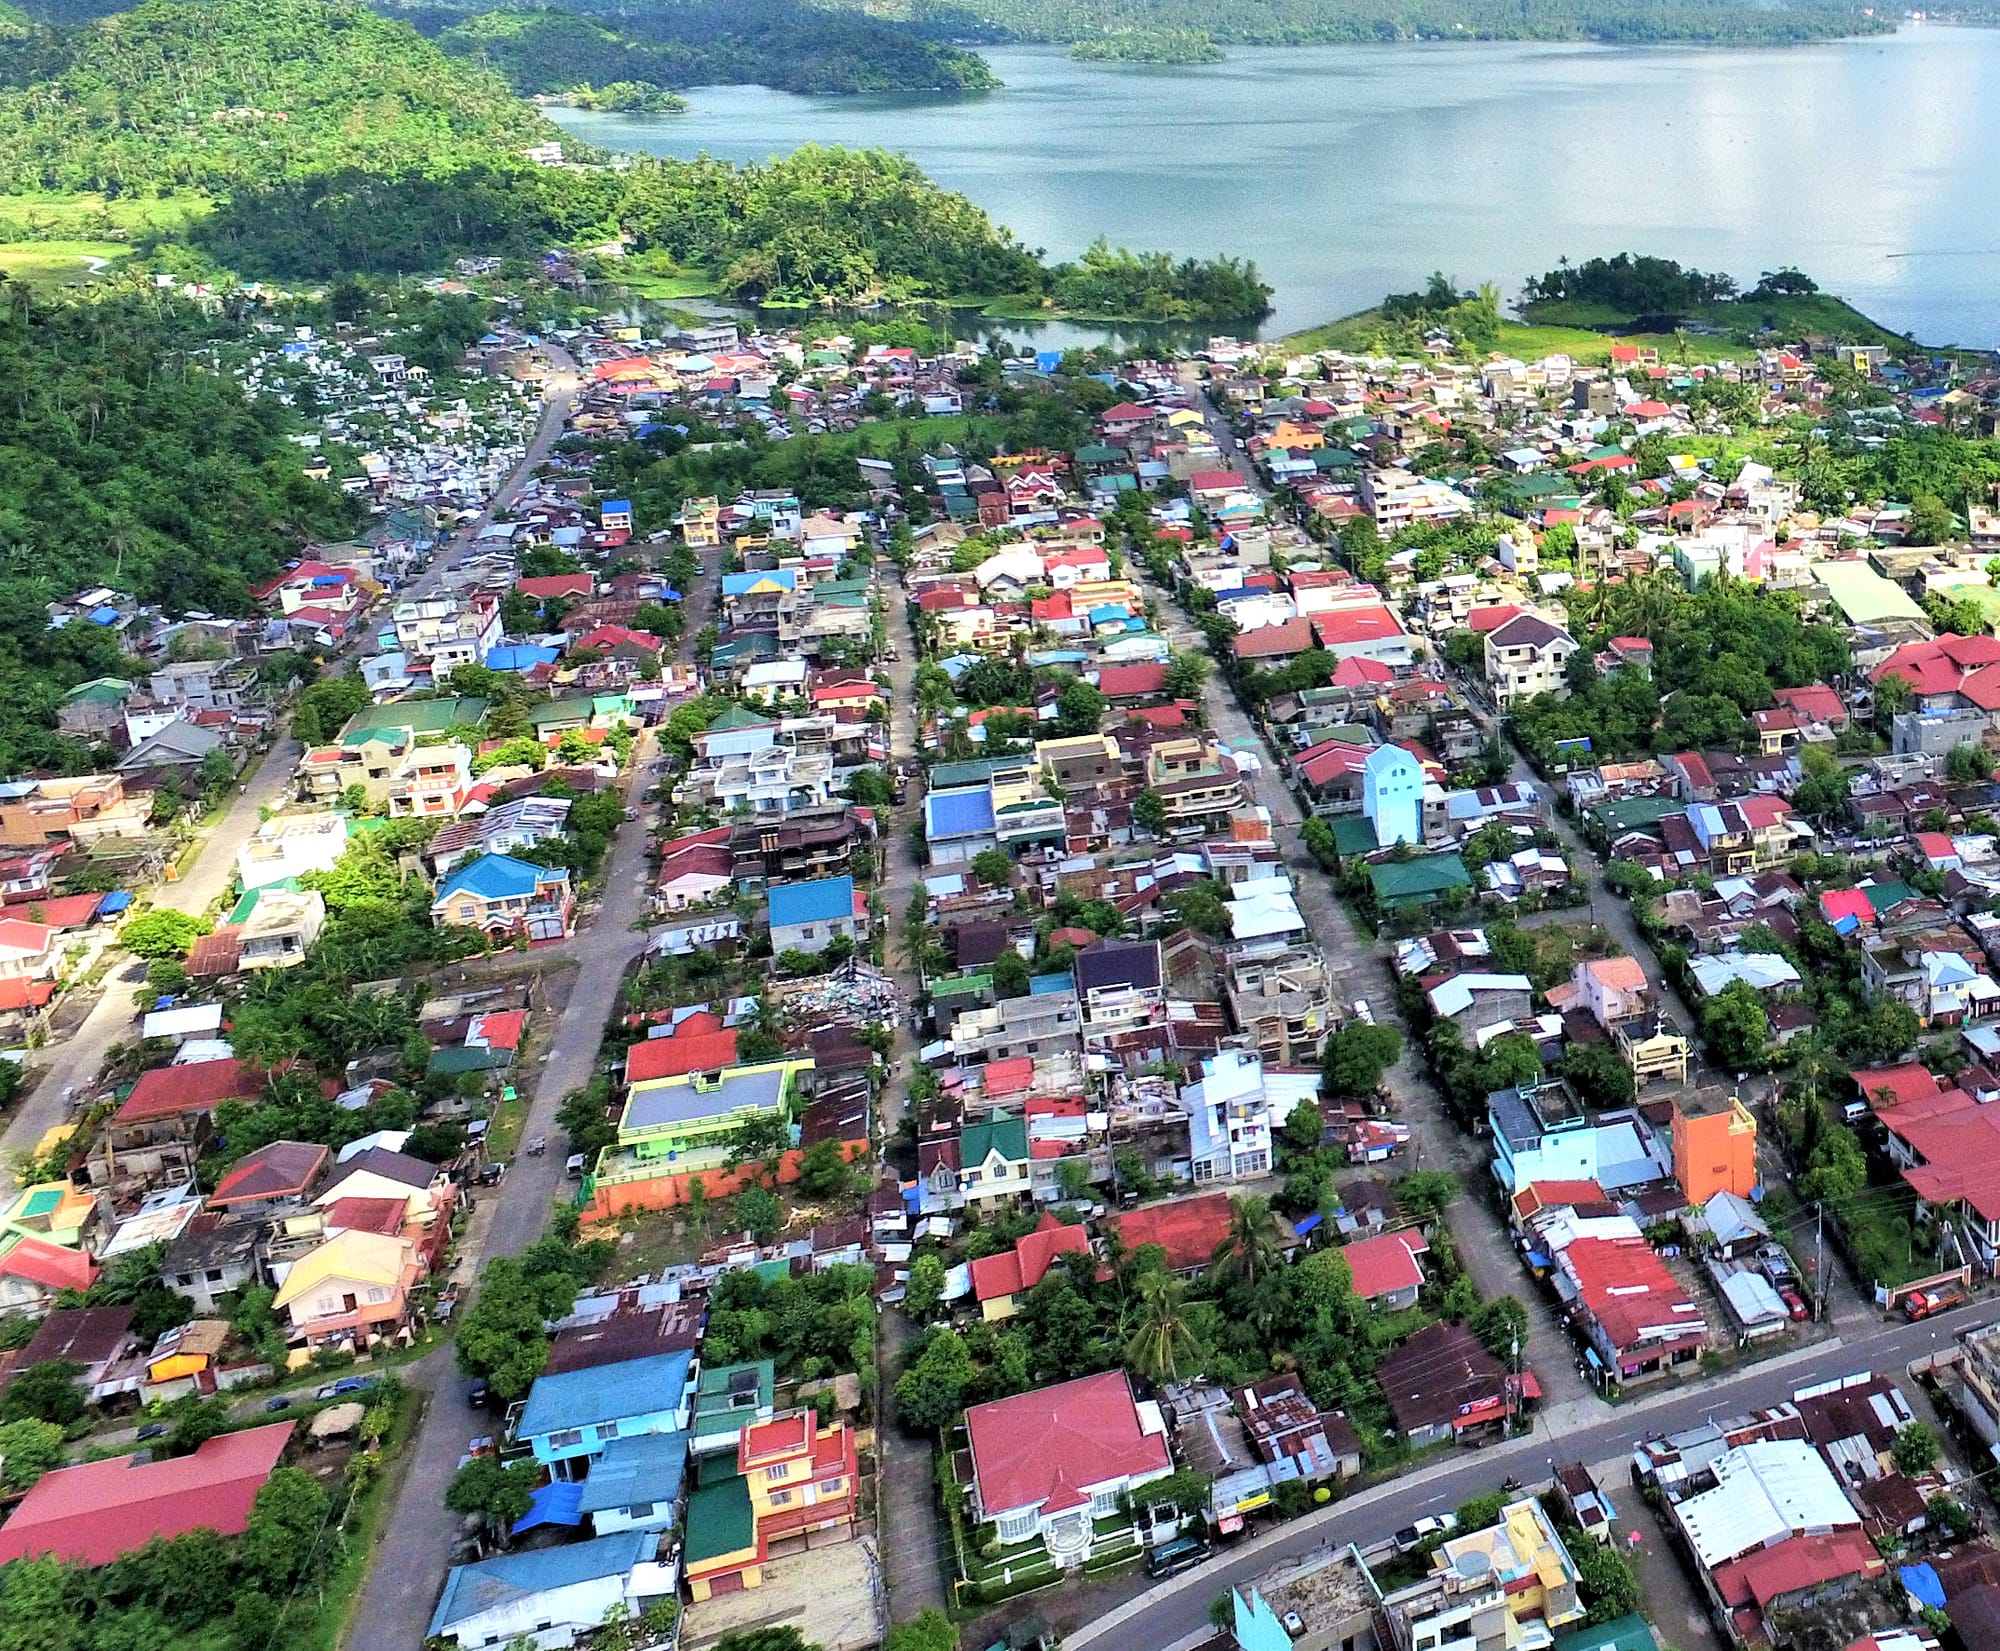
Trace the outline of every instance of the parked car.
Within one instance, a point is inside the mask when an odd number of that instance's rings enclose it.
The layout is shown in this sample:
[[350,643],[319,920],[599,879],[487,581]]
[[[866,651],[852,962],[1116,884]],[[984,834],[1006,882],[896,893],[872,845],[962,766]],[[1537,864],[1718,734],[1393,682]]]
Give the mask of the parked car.
[[466,1403],[473,1408],[485,1408],[490,1402],[492,1394],[488,1381],[484,1378],[474,1378],[469,1384],[466,1391]]
[[320,1400],[336,1398],[368,1391],[377,1385],[378,1378],[371,1376],[358,1376],[340,1379],[317,1390],[315,1397]]
[[1905,1299],[1905,1312],[1911,1320],[1919,1320],[1963,1305],[1968,1299],[1965,1289],[1959,1284],[1951,1283],[1928,1290],[1912,1291]]
[[1171,1576],[1209,1559],[1212,1551],[1206,1540],[1195,1537],[1182,1537],[1155,1548],[1148,1556],[1146,1567],[1149,1576],[1157,1579]]
[[1794,1289],[1788,1287],[1780,1289],[1779,1293],[1793,1321],[1802,1321],[1809,1317],[1809,1309],[1803,1297]]
[[1374,1015],[1366,999],[1356,999],[1352,1005],[1352,1009],[1355,1019],[1363,1023],[1371,1025],[1375,1024]]
[[262,1408],[267,1412],[278,1412],[289,1408],[293,1402],[290,1396],[283,1395],[277,1395],[266,1400]]
[[154,1422],[137,1429],[136,1438],[139,1442],[145,1442],[161,1438],[169,1432],[169,1427],[166,1423]]
[[1790,1255],[1783,1247],[1775,1244],[1760,1245],[1756,1258],[1759,1268],[1774,1287],[1781,1289],[1788,1287],[1796,1287],[1798,1281],[1796,1268]]
[[1423,1518],[1395,1532],[1394,1541],[1398,1553],[1409,1553],[1429,1538],[1447,1536],[1456,1530],[1458,1523],[1456,1513],[1447,1513]]

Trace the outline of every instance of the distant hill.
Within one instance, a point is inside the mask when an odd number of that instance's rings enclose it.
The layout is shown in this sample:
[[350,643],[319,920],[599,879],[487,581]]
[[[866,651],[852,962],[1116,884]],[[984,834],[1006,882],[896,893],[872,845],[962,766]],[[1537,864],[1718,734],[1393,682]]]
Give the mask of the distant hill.
[[411,27],[344,0],[149,0],[135,9],[92,22],[69,40],[66,63],[50,78],[0,94],[0,174],[13,187],[78,190],[192,187],[218,191],[351,167],[389,176],[412,172],[436,176],[463,166],[501,160],[562,134],[488,70],[450,58]]
[[1803,0],[1766,5],[1762,0],[820,0],[823,5],[947,31],[970,23],[1021,38],[1072,42],[1128,32],[1196,31],[1222,44],[1296,44],[1427,39],[1539,39],[1642,43],[1660,41],[1766,44],[1888,32],[1894,25],[1847,0]]

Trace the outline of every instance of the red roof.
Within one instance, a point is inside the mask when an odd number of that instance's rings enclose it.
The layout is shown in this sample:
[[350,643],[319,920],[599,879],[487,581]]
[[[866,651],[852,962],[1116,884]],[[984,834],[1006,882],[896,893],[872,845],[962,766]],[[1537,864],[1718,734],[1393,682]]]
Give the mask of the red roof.
[[1513,1201],[1515,1210],[1524,1219],[1544,1209],[1577,1204],[1597,1204],[1607,1201],[1601,1185],[1596,1180],[1559,1179],[1534,1182],[1516,1194]]
[[1334,670],[1331,681],[1334,686],[1364,686],[1394,681],[1394,673],[1391,667],[1379,661],[1358,656],[1351,656],[1342,660]]
[[39,921],[51,929],[64,929],[82,926],[90,922],[96,915],[104,897],[98,893],[83,893],[74,895],[49,898],[34,903],[41,915]]
[[1468,628],[1477,634],[1484,634],[1497,629],[1526,610],[1515,604],[1501,604],[1492,606],[1476,607],[1469,611],[1467,622]]
[[1294,762],[1295,771],[1311,785],[1318,786],[1340,775],[1360,772],[1365,766],[1369,752],[1368,748],[1343,741],[1327,741],[1301,754]]
[[648,1039],[632,1046],[627,1055],[626,1080],[628,1084],[716,1070],[733,1064],[737,1058],[737,1035],[734,1029],[691,1035],[684,1029],[672,1037]]
[[1679,1337],[1659,1337],[1661,1330],[1679,1329],[1696,1336],[1704,1331],[1700,1310],[1644,1238],[1576,1238],[1564,1253],[1565,1264],[1575,1277],[1583,1304],[1602,1327],[1614,1350],[1636,1349],[1644,1341],[1649,1348],[1670,1346]]
[[1197,471],[1190,477],[1189,488],[1192,493],[1221,492],[1247,487],[1246,479],[1236,470]]
[[1164,1474],[1172,1467],[1164,1436],[1144,1431],[1127,1376],[1119,1370],[972,1407],[965,1417],[980,1511],[989,1518],[1007,1510],[1035,1507],[1045,1515],[1088,1505],[1091,1489]]
[[518,1048],[525,1028],[526,1011],[486,1012],[475,1017],[466,1038],[468,1045],[510,1050]]
[[603,624],[586,634],[573,638],[572,647],[607,650],[629,644],[647,652],[658,653],[663,647],[662,639],[652,633],[636,630],[621,625]]
[[1129,402],[1123,402],[1113,406],[1100,415],[1100,423],[1126,423],[1143,421],[1154,417],[1154,410]]
[[589,573],[580,571],[548,576],[538,576],[517,579],[514,590],[539,601],[553,597],[588,596],[593,592],[593,580]]
[[989,1101],[1025,1091],[1032,1084],[1034,1062],[1032,1058],[1024,1056],[988,1061],[983,1067],[984,1089]]
[[36,981],[21,977],[11,977],[0,981],[0,1011],[45,1007],[51,1000],[55,991],[55,983],[48,981]]
[[1873,924],[1875,911],[1866,893],[1858,889],[1836,889],[1825,891],[1820,898],[1821,913],[1829,923],[1837,923],[1851,916],[1860,922]]
[[1385,604],[1374,605],[1317,614],[1312,617],[1312,626],[1322,645],[1332,648],[1397,637],[1404,634],[1400,622]]
[[142,1547],[155,1537],[170,1538],[204,1527],[228,1537],[245,1531],[256,1495],[276,1466],[294,1428],[288,1421],[209,1438],[191,1455],[151,1463],[130,1455],[53,1471],[39,1479],[0,1532],[0,1563],[46,1554],[87,1566],[99,1566]]
[[122,1124],[208,1111],[225,1099],[252,1099],[263,1085],[262,1070],[246,1060],[223,1059],[150,1070],[142,1075],[114,1119]]
[[1128,1254],[1147,1244],[1157,1244],[1165,1250],[1167,1268],[1175,1272],[1208,1265],[1217,1247],[1229,1236],[1232,1208],[1229,1194],[1218,1192],[1172,1201],[1124,1213],[1110,1220],[1108,1225],[1117,1232]]
[[1822,685],[1810,685],[1801,687],[1774,690],[1774,700],[1792,709],[1794,713],[1808,720],[1836,723],[1846,720],[1846,709],[1838,694],[1832,688]]
[[1106,666],[1101,669],[1097,686],[1107,696],[1116,697],[1158,694],[1166,689],[1167,667],[1159,663],[1144,663],[1121,666]]
[[1237,657],[1249,659],[1303,653],[1314,645],[1312,622],[1303,617],[1296,617],[1276,625],[1262,626],[1243,632],[1233,639],[1233,647]]
[[1381,1234],[1349,1243],[1341,1250],[1352,1272],[1354,1294],[1364,1300],[1373,1300],[1403,1290],[1420,1288],[1425,1278],[1417,1257],[1429,1249],[1420,1235],[1412,1230]]
[[970,1274],[975,1296],[980,1302],[1010,1296],[1033,1288],[1045,1275],[1058,1255],[1066,1253],[1089,1254],[1089,1241],[1083,1226],[1063,1224],[1054,1214],[1045,1212],[1036,1228],[1021,1239],[1013,1250],[978,1258],[970,1262]]
[[17,1277],[48,1289],[87,1290],[95,1282],[98,1270],[96,1262],[87,1252],[68,1248],[29,1234],[21,1234],[0,1258],[0,1277]]
[[1782,1596],[1823,1583],[1856,1576],[1877,1577],[1885,1573],[1885,1563],[1869,1537],[1859,1529],[1844,1529],[1827,1535],[1797,1535],[1717,1567],[1712,1575],[1717,1591],[1732,1609],[1751,1603],[1764,1610]]
[[401,1235],[408,1220],[407,1200],[400,1198],[373,1198],[354,1196],[335,1199],[323,1212],[323,1224],[328,1233],[352,1230],[393,1237]]

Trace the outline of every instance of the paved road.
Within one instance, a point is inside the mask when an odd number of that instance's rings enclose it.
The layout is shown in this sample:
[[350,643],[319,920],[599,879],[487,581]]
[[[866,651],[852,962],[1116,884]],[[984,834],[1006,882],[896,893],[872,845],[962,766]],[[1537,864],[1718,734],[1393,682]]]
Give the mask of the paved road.
[[1162,1651],[1207,1628],[1209,1602],[1225,1589],[1245,1586],[1275,1567],[1299,1560],[1319,1548],[1378,1542],[1420,1515],[1452,1508],[1472,1496],[1497,1490],[1510,1473],[1532,1484],[1547,1478],[1550,1464],[1579,1460],[1599,1462],[1623,1456],[1642,1438],[1780,1402],[1797,1389],[1868,1369],[1898,1375],[1911,1360],[1928,1354],[1981,1317],[1970,1308],[1943,1320],[1888,1328],[1815,1346],[1726,1378],[1641,1399],[1587,1422],[1551,1411],[1529,1436],[1392,1480],[1261,1536],[1085,1625],[1063,1627],[1066,1651]]

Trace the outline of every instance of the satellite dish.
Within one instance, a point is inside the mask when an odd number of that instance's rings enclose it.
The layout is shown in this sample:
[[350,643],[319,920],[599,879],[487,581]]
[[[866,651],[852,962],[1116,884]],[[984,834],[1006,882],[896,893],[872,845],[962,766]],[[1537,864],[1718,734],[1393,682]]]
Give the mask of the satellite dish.
[[1485,1553],[1475,1549],[1462,1552],[1455,1556],[1452,1562],[1452,1568],[1459,1577],[1468,1581],[1477,1580],[1491,1570],[1491,1558]]

